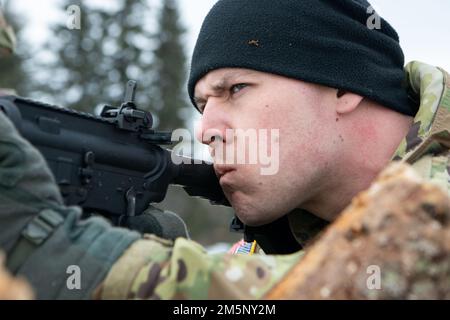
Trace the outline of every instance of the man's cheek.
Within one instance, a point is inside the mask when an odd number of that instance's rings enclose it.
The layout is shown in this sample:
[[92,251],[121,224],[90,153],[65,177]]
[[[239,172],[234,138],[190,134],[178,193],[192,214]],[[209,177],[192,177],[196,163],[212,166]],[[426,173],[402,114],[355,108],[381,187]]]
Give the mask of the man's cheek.
[[269,130],[260,130],[258,140],[258,155],[260,167],[260,174],[264,176],[270,176],[275,175],[279,172],[280,166],[280,129],[271,129]]

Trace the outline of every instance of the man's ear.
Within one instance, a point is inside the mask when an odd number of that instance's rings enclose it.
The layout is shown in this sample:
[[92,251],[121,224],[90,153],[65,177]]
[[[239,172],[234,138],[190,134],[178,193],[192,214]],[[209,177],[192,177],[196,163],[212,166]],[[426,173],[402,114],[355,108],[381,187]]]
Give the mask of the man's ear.
[[353,111],[357,108],[364,98],[364,97],[347,91],[339,90],[338,89],[336,96],[336,101],[335,105],[336,111],[339,114],[344,114],[349,113]]

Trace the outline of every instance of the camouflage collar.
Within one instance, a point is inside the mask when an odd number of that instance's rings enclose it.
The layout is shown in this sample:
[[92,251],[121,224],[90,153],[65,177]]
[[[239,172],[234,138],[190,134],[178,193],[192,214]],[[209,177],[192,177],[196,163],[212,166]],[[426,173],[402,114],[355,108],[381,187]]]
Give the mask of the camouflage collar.
[[431,153],[436,153],[450,146],[450,75],[443,70],[439,68],[415,61],[408,64],[405,68],[408,91],[414,96],[420,98],[420,106],[408,135],[404,138],[394,155],[393,160],[402,160],[409,163],[413,163],[424,154]]
[[[13,30],[10,26],[0,26],[0,49],[3,49],[10,53],[14,52],[16,44],[16,39]],[[0,54],[1,56],[1,51]]]
[[[403,140],[393,156],[393,160],[403,160],[411,164],[424,154],[439,151],[450,148],[450,76],[442,69],[418,62],[411,62],[405,68],[408,90],[412,97],[418,97],[417,102],[420,105],[412,126],[407,136]],[[298,242],[303,246],[305,245],[321,231],[327,226],[327,222],[304,210],[297,209],[288,214],[290,229]]]
[[329,224],[328,222],[303,209],[295,209],[288,214],[289,225],[292,233],[299,244],[304,247],[318,234]]

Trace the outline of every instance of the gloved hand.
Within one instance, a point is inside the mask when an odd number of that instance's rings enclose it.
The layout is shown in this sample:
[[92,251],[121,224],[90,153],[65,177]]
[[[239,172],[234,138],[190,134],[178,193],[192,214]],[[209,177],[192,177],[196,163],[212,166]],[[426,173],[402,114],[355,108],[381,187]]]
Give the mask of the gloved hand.
[[121,222],[121,225],[131,230],[137,231],[141,233],[153,234],[159,237],[166,239],[174,240],[179,237],[190,238],[185,222],[175,213],[165,210],[164,211],[150,205],[149,208],[140,215],[129,217],[124,217]]

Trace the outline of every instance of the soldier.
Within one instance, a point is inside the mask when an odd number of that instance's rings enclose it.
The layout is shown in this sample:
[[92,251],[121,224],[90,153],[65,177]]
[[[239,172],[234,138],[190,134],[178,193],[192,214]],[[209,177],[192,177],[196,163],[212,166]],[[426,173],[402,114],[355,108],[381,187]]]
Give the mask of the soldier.
[[[356,194],[367,188],[376,176],[392,161],[399,160],[412,165],[425,179],[436,182],[448,192],[447,154],[450,143],[450,85],[448,73],[439,68],[416,62],[404,66],[404,58],[395,30],[381,18],[381,29],[368,29],[367,1],[283,0],[275,4],[268,0],[220,0],[205,18],[193,55],[188,90],[193,104],[202,113],[201,133],[214,132],[214,135],[201,134],[202,142],[215,148],[215,141],[229,142],[225,133],[227,129],[280,129],[279,172],[266,177],[260,174],[260,165],[214,165],[225,193],[240,219],[247,225],[257,228],[285,218],[288,231],[299,247],[309,242],[327,223],[335,220]],[[7,253],[9,269],[26,277],[34,287],[38,298],[163,299],[260,299],[302,258],[302,251],[284,255],[208,255],[200,245],[183,237],[172,241],[113,227],[97,217],[80,222],[80,208],[64,206],[57,187],[41,155],[20,136],[8,120],[0,112],[0,244]],[[66,269],[75,264],[82,270],[81,290],[68,290]]]

